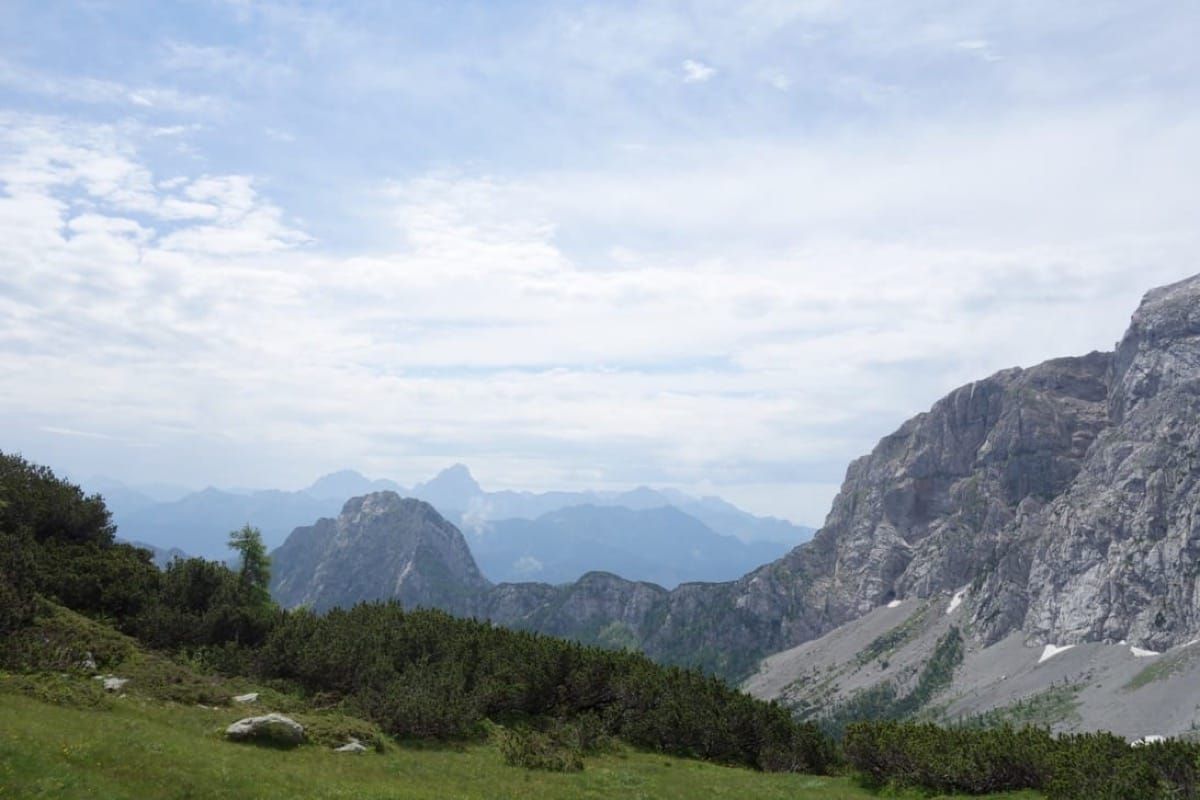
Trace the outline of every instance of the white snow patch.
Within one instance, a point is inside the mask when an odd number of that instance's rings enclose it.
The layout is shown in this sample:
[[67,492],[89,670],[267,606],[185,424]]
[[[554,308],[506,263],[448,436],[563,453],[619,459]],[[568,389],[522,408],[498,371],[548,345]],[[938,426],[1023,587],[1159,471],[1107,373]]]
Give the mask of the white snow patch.
[[1161,735],[1150,734],[1131,742],[1131,746],[1136,747],[1158,742],[1163,742],[1167,738]]
[[887,604],[886,608],[895,608],[900,606],[903,601],[899,599],[894,599]]
[[1131,645],[1130,650],[1133,656],[1138,658],[1151,657],[1162,655],[1159,652],[1141,648]]
[[951,614],[960,606],[967,593],[967,589],[964,588],[956,592],[953,596],[946,610],[946,614]]
[[1057,646],[1052,644],[1046,644],[1042,653],[1038,660],[1039,665],[1040,664],[1057,655],[1071,649],[1076,645]]
[[1198,643],[1200,643],[1200,639],[1193,639],[1180,646],[1180,649],[1190,647]]

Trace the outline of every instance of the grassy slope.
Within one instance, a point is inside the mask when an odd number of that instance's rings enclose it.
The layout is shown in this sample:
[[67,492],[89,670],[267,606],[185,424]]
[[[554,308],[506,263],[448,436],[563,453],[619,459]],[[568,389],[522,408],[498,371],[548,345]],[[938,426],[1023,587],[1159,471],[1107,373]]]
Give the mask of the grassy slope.
[[[244,679],[226,680],[200,674],[181,664],[140,648],[137,643],[105,626],[61,608],[48,606],[36,626],[2,643],[10,663],[17,665],[21,674],[0,674],[0,800],[29,797],[90,798],[350,798],[404,800],[415,798],[533,798],[658,798],[852,800],[875,797],[849,779],[762,773],[632,751],[586,759],[583,773],[553,774],[506,766],[494,746],[478,744],[457,748],[402,746],[387,741],[374,726],[329,710],[312,710],[299,698],[253,685]],[[319,743],[288,751],[225,742],[220,731],[237,718],[270,710],[285,711],[301,721]],[[85,651],[95,656],[103,671],[132,679],[123,696],[111,696],[77,667]],[[329,749],[350,735],[387,742],[381,753],[335,754]],[[258,690],[269,706],[229,707],[230,694]],[[1036,794],[1007,796],[1032,800]]]
[[537,773],[504,765],[496,749],[484,744],[455,749],[388,747],[383,754],[339,755],[319,746],[306,746],[290,751],[227,743],[219,736],[222,727],[240,714],[234,709],[211,710],[130,696],[114,700],[109,709],[83,709],[51,705],[27,696],[0,692],[0,797],[109,798],[458,798],[785,798],[792,800],[848,800],[873,796],[846,779],[759,773],[642,753],[628,753],[588,759],[584,773],[572,774]]

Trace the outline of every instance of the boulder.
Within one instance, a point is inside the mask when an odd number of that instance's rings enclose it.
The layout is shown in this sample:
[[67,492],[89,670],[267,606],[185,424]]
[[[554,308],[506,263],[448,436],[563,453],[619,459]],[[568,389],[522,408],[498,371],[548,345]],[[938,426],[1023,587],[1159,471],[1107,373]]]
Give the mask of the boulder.
[[293,746],[301,743],[306,739],[303,726],[286,716],[276,713],[271,713],[266,715],[241,719],[229,725],[225,732],[226,737],[235,741],[258,741]]
[[244,704],[245,703],[256,703],[259,698],[259,693],[255,692],[245,694],[232,697],[234,703]]
[[117,677],[110,675],[97,675],[93,679],[103,681],[103,687],[106,691],[113,692],[120,691],[129,681],[129,679]]
[[345,753],[361,753],[365,752],[369,749],[355,738],[351,738],[348,743],[340,747],[334,749],[334,752]]

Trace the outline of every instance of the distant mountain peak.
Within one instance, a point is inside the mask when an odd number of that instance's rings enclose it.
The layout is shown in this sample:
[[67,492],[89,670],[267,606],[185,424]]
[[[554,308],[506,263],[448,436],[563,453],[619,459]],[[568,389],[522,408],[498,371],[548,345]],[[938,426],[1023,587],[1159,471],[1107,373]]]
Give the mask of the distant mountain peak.
[[393,482],[383,479],[373,481],[354,469],[342,469],[319,478],[304,491],[313,497],[342,500],[376,491],[386,490],[401,491],[401,487]]
[[483,495],[484,491],[472,475],[468,467],[460,463],[456,463],[441,471],[428,481],[413,487],[412,494],[416,497],[427,501],[443,511],[465,511],[474,499]]
[[467,489],[477,492],[482,492],[482,488],[474,478],[468,467],[461,463],[455,463],[441,471],[425,485],[429,486],[437,484]]

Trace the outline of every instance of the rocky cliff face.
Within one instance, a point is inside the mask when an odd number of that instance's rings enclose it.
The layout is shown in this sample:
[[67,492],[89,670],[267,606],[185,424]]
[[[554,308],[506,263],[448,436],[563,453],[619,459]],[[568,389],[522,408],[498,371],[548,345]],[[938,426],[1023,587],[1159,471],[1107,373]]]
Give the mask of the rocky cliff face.
[[477,595],[489,587],[479,571],[460,532],[427,503],[384,491],[349,500],[337,519],[322,519],[312,526],[297,528],[272,556],[273,574],[271,592],[283,606],[308,605],[319,611],[336,606],[349,606],[362,600],[397,599],[407,606],[435,607],[458,613],[468,613]]
[[1042,641],[1060,643],[1128,640],[1157,651],[1192,639],[1200,629],[1200,365],[1200,276],[1148,293],[1116,351],[1108,377],[1107,425],[1089,449],[1072,484],[1036,511],[1024,515],[1013,528],[994,570],[985,573],[975,619],[990,642],[1017,628]]

